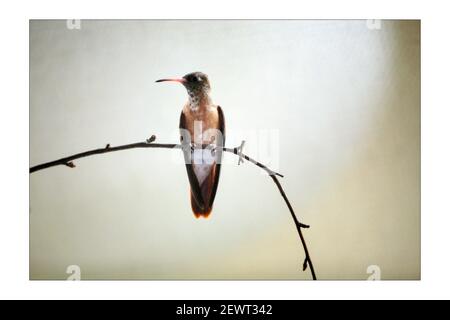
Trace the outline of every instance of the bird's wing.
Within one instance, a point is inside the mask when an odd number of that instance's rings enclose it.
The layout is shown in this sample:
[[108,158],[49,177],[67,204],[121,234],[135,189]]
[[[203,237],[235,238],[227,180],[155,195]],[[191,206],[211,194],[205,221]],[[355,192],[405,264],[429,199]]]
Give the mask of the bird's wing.
[[182,111],[180,118],[180,123],[179,125],[181,138],[181,143],[184,156],[185,163],[192,194],[197,203],[202,204],[204,203],[200,186],[197,178],[195,174],[192,162],[191,145],[191,140],[190,135],[187,134],[187,129],[185,116]]
[[220,161],[215,165],[214,174],[214,180],[213,185],[209,199],[209,207],[211,207],[213,203],[216,193],[219,181],[220,174],[221,168],[222,156],[223,152],[222,148],[225,147],[225,120],[223,112],[220,106],[217,106],[218,113],[219,117],[219,126],[218,130],[221,132],[222,136],[222,141],[218,141],[217,150],[216,149],[217,155],[217,159]]

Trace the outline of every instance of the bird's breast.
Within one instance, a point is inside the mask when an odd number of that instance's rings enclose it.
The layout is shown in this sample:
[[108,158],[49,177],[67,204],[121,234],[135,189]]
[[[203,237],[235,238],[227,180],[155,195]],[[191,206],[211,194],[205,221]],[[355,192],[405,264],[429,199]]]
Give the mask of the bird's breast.
[[208,144],[212,143],[217,142],[219,125],[219,118],[218,114],[217,107],[213,106],[204,107],[197,110],[193,110],[188,105],[183,111],[185,117],[186,123],[185,121],[186,128],[189,132],[191,137],[191,143],[200,144]]
[[192,163],[192,168],[199,184],[202,185],[205,180],[210,174],[215,164],[219,162],[219,153],[214,151],[219,143],[221,144],[222,134],[219,130],[219,114],[216,106],[211,106],[195,109],[187,105],[183,110],[185,121],[185,129],[189,131],[190,137],[191,150],[190,163]]

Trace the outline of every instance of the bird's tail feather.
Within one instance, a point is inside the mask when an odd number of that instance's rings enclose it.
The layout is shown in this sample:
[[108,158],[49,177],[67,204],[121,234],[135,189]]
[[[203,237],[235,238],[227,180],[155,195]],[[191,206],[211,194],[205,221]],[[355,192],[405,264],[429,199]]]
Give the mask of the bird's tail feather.
[[201,204],[198,203],[195,198],[191,191],[190,195],[191,197],[191,206],[195,217],[198,218],[202,217],[204,218],[208,218],[212,210],[212,206],[205,205]]

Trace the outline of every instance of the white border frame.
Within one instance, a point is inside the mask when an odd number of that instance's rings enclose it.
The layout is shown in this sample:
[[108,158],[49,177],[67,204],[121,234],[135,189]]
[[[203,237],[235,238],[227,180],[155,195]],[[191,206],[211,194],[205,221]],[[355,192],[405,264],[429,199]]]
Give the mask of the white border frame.
[[[355,299],[370,298],[381,299],[404,298],[448,298],[449,281],[445,273],[450,263],[448,246],[450,242],[448,190],[450,155],[448,146],[450,111],[448,92],[449,58],[448,23],[443,3],[426,6],[418,1],[390,1],[382,0],[365,3],[361,1],[313,1],[307,2],[278,0],[272,5],[267,1],[246,2],[242,1],[213,2],[195,0],[183,1],[157,2],[128,0],[122,3],[82,0],[68,3],[45,0],[9,3],[4,5],[1,15],[1,102],[0,130],[3,141],[2,146],[0,220],[0,298],[79,299],[265,299]],[[342,281],[326,282],[272,281],[154,281],[141,282],[117,281],[66,282],[29,281],[28,264],[28,178],[28,105],[28,19],[96,18],[100,19],[125,18],[133,19],[140,18],[209,18],[273,18],[312,19],[317,18],[336,19],[359,18],[406,19],[422,19],[422,226],[422,281],[386,282]]]

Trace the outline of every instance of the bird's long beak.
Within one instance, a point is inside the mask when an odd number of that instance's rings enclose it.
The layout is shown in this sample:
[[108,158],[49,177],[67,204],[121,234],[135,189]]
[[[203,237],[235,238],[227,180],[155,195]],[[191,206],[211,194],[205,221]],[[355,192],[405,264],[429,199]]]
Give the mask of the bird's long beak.
[[182,83],[182,84],[186,82],[187,81],[183,78],[170,78],[166,79],[162,79],[155,81],[158,82],[163,82],[167,81],[176,82]]

